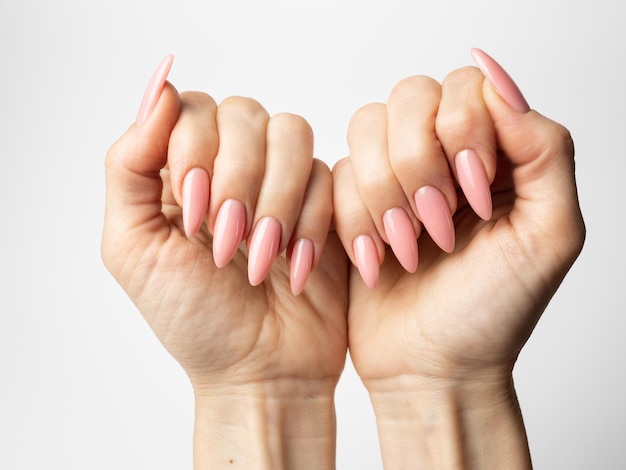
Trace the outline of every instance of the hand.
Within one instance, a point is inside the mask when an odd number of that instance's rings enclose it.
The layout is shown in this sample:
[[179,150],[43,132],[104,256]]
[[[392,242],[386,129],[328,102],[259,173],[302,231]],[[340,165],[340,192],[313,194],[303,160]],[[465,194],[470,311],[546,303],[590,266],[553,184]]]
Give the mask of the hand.
[[[196,465],[222,465],[227,458],[247,469],[271,460],[276,469],[281,464],[270,454],[278,449],[287,467],[304,458],[320,463],[326,452],[334,463],[334,435],[333,394],[346,357],[347,266],[342,247],[334,234],[328,238],[332,209],[330,170],[312,157],[313,137],[309,125],[300,117],[283,113],[270,117],[259,103],[247,98],[230,97],[217,106],[210,96],[200,93],[179,93],[165,80],[171,61],[158,68],[137,121],[111,149],[106,159],[107,195],[102,251],[105,264],[142,313],[157,336],[188,374],[196,395]],[[310,456],[301,446],[290,454],[288,439],[316,441]],[[251,435],[270,441],[260,446],[250,445]],[[253,448],[268,455],[247,455]],[[290,271],[283,251],[289,251]]]
[[[507,422],[513,434],[523,432],[511,379],[513,364],[540,316],[583,245],[584,227],[578,204],[574,176],[574,151],[570,135],[563,127],[529,109],[520,92],[497,64],[481,51],[473,51],[484,73],[470,66],[450,73],[441,85],[428,77],[411,77],[398,83],[386,104],[368,104],[354,115],[348,131],[350,157],[335,166],[335,228],[355,266],[350,281],[349,346],[354,365],[372,396],[378,418],[386,469],[412,461],[430,462],[434,468],[453,468],[466,458],[483,456],[505,439],[508,432],[497,434],[497,423]],[[476,422],[459,431],[465,445],[441,431],[441,422],[455,414],[460,420],[479,415],[485,427]],[[477,468],[517,468],[511,462],[525,462],[525,445],[504,453],[509,464],[499,467],[473,461]],[[408,427],[431,442],[421,446],[406,437]],[[492,441],[478,443],[481,433]],[[396,436],[385,438],[383,429]],[[385,250],[389,244],[395,256]],[[448,421],[448,431],[456,427]]]

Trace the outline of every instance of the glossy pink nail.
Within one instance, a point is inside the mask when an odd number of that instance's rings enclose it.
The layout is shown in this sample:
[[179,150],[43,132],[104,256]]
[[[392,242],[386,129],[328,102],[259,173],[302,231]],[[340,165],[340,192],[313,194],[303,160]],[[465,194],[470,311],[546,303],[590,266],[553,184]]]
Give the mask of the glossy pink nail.
[[518,113],[526,113],[530,111],[530,107],[518,87],[505,70],[491,57],[483,51],[473,47],[471,54],[476,64],[498,93],[509,106]]
[[290,284],[293,295],[299,295],[303,290],[306,282],[311,272],[314,259],[314,249],[313,242],[308,239],[301,239],[295,242],[292,252],[290,267]]
[[156,106],[157,103],[163,90],[164,85],[173,63],[174,57],[173,55],[167,55],[159,65],[153,75],[144,94],[136,119],[136,124],[141,125],[145,123]]
[[455,158],[455,164],[459,183],[470,205],[478,216],[485,220],[490,220],[492,213],[492,206],[491,191],[484,167],[478,155],[474,150],[467,149],[459,152]]
[[433,240],[441,249],[449,253],[454,250],[455,240],[455,236],[454,227],[449,207],[445,198],[441,192],[436,188],[431,186],[425,186],[416,191],[414,198],[418,213],[418,216]]
[[383,225],[391,247],[396,257],[405,270],[412,273],[416,271],[418,262],[417,237],[412,223],[408,215],[404,209],[398,207],[387,210],[383,216]]
[[243,203],[237,200],[229,199],[222,203],[218,212],[215,223],[213,241],[213,254],[215,265],[219,268],[226,266],[237,251],[242,241],[246,223],[246,209]]
[[281,241],[282,229],[281,224],[275,219],[271,217],[266,217],[259,220],[254,230],[250,244],[248,263],[248,275],[250,283],[255,286],[260,284],[270,271],[273,262],[276,258]]
[[378,283],[379,277],[379,259],[376,244],[370,235],[359,235],[353,242],[353,249],[356,266],[365,284],[370,288],[375,288]]
[[183,214],[183,225],[185,233],[188,237],[193,237],[199,230],[203,222],[208,209],[210,192],[210,178],[206,171],[200,168],[193,168],[187,172],[183,181],[182,192]]

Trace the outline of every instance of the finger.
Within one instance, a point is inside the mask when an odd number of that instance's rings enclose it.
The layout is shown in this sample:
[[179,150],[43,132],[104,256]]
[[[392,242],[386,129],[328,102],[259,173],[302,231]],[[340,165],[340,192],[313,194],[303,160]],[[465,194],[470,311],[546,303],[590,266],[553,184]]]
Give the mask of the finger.
[[383,104],[375,103],[363,107],[355,113],[350,122],[348,130],[348,141],[352,171],[360,199],[365,204],[381,238],[391,245],[396,257],[407,271],[414,272],[417,268],[417,220],[401,186],[396,177],[389,161],[387,135],[387,107]]
[[384,244],[378,233],[377,229],[365,204],[359,196],[351,162],[348,158],[338,161],[333,169],[333,200],[334,222],[335,228],[347,254],[359,271],[364,283],[371,288],[376,287],[379,277],[379,266],[384,258],[385,250]]
[[290,269],[290,283],[293,294],[297,295],[301,293],[310,274],[319,263],[329,231],[332,215],[332,177],[328,166],[322,161],[314,159],[300,214],[287,250]]
[[285,113],[272,116],[267,126],[265,172],[259,193],[254,214],[253,230],[250,238],[248,266],[249,279],[252,285],[260,284],[269,271],[275,258],[286,246],[290,239],[300,211],[312,166],[313,156],[313,133],[308,123],[301,117]]
[[172,85],[166,83],[165,79],[171,63],[171,58],[165,69],[162,64],[153,77],[147,90],[137,121],[110,149],[106,158],[106,206],[102,245],[102,253],[105,263],[113,271],[121,257],[115,256],[128,239],[128,232],[153,221],[163,222],[161,208],[162,181],[159,173],[166,163],[169,137],[178,117],[180,106],[178,94]]
[[454,250],[455,238],[452,215],[456,209],[456,192],[445,155],[438,140],[435,129],[435,120],[441,96],[441,86],[433,79],[422,76],[415,76],[403,80],[394,87],[388,100],[388,121],[389,157],[391,166],[416,214],[434,241],[446,252]]
[[183,210],[183,227],[187,236],[191,237],[198,231],[205,219],[209,204],[210,182],[213,169],[213,163],[218,149],[218,134],[216,122],[216,103],[211,97],[203,93],[193,92],[181,93],[181,112],[177,123],[170,137],[168,163],[172,193],[176,201]]
[[518,234],[518,239],[525,240],[528,253],[534,259],[546,259],[546,249],[550,250],[555,269],[561,274],[569,267],[580,251],[584,242],[585,230],[578,201],[574,168],[574,148],[570,132],[561,125],[531,110],[518,88],[505,71],[491,58],[481,51],[472,50],[475,60],[487,78],[483,85],[484,99],[494,124],[498,146],[515,167],[513,178],[515,202],[510,218]]
[[469,203],[478,216],[485,220],[490,220],[492,212],[492,206],[490,185],[495,176],[496,166],[496,150],[495,135],[490,116],[483,99],[482,86],[485,77],[476,67],[466,67],[452,72],[442,82],[442,97],[436,119],[436,132],[448,159],[455,176]]
[[231,97],[224,100],[219,106],[217,112],[217,123],[220,141],[217,155],[214,161],[208,224],[209,229],[213,236],[213,256],[217,267],[224,267],[237,251],[241,242],[249,233],[265,169],[266,133],[269,116],[265,109],[255,100],[242,97]]

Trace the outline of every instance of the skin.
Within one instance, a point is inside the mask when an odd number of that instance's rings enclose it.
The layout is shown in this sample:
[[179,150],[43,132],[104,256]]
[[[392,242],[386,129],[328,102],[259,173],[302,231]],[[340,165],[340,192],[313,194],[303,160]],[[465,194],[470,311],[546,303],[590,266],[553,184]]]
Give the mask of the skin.
[[[350,276],[349,345],[354,364],[371,396],[378,419],[385,468],[419,468],[448,468],[530,468],[530,460],[512,381],[512,369],[520,351],[556,289],[582,248],[585,232],[576,194],[572,139],[565,128],[533,111],[523,114],[513,111],[473,67],[453,71],[441,85],[425,77],[413,77],[400,83],[391,93],[388,103],[368,105],[356,113],[349,128],[350,158],[339,162],[334,170],[336,226],[345,248],[352,257],[352,239],[365,232],[375,239],[381,261],[379,286],[367,289],[354,267]],[[456,230],[456,246],[452,254],[442,252],[423,229],[409,196],[423,184],[438,187],[449,202]],[[476,149],[492,184],[493,214],[489,221],[478,219],[455,184],[454,155],[466,148]],[[384,247],[385,232],[380,230],[383,211],[393,207],[406,207],[419,234],[419,264],[416,273],[408,273]],[[361,148],[379,148],[376,165],[391,171],[377,171],[377,182],[358,173],[363,171]],[[421,129],[420,145],[402,149],[412,138],[391,131],[391,122],[404,129]],[[420,125],[414,112],[401,104],[411,101],[432,104],[422,112],[428,115],[428,126]],[[419,176],[413,181],[400,183],[403,176],[394,174],[393,166]],[[391,161],[410,154],[416,148],[411,165]],[[389,132],[377,132],[372,122],[379,128],[387,120]],[[499,450],[493,448],[494,437],[500,436]],[[376,198],[368,199],[372,187],[377,189]]]
[[[513,364],[544,309],[583,246],[585,231],[577,200],[571,136],[563,127],[535,112],[514,112],[474,67],[453,71],[441,84],[424,76],[401,80],[386,102],[369,105],[357,111],[348,128],[350,158],[339,161],[332,171],[312,157],[312,131],[301,117],[285,114],[270,117],[256,101],[234,97],[217,105],[209,96],[198,93],[179,94],[167,83],[148,121],[131,127],[110,150],[106,160],[107,194],[102,253],[106,266],[131,298],[168,351],[176,358],[191,379],[196,398],[195,468],[334,468],[335,427],[333,397],[349,346],[353,362],[371,396],[377,419],[385,468],[530,468],[530,458],[512,380]],[[248,243],[260,218],[273,217],[282,224],[281,252],[262,284],[251,287],[247,276],[248,251],[244,242],[226,268],[216,269],[211,255],[212,233],[220,203],[231,197],[245,202],[247,218],[244,236]],[[488,222],[476,217],[459,187],[453,157],[467,147],[477,151],[491,186],[494,213]],[[442,192],[454,220],[456,243],[452,253],[443,252],[424,229],[411,195],[426,184]],[[194,237],[184,235],[182,219],[182,188],[185,175],[193,168],[202,168],[211,178],[211,194],[205,223]],[[396,206],[405,210],[418,240],[419,262],[415,272],[407,272],[388,249],[382,214]],[[287,259],[295,240],[310,238],[315,246],[314,269],[301,295],[291,295]],[[368,288],[349,260],[354,261],[353,240],[364,233],[371,237],[381,266],[377,288]],[[278,192],[277,176],[288,170],[294,181]],[[329,229],[333,204],[336,232]]]
[[[155,110],[143,126],[133,125],[111,149],[106,159],[107,195],[102,251],[105,264],[132,299],[166,349],[174,356],[189,376],[196,396],[195,468],[220,467],[226,462],[237,468],[296,468],[301,459],[319,463],[323,469],[334,462],[334,419],[332,397],[347,354],[347,266],[341,245],[335,235],[327,239],[332,207],[330,169],[312,158],[311,130],[303,119],[292,115],[269,116],[259,104],[250,99],[230,98],[218,107],[209,96],[197,93],[179,94],[167,83]],[[247,182],[241,174],[222,172],[213,178],[213,201],[236,197],[246,201],[250,227],[263,216],[276,216],[282,223],[287,240],[307,237],[316,243],[317,267],[302,294],[296,297],[291,294],[288,269],[284,253],[259,287],[250,286],[247,275],[247,251],[244,243],[226,268],[216,269],[211,256],[211,236],[206,224],[192,239],[184,235],[181,212],[181,180],[191,167],[217,168],[221,159],[237,160],[238,153],[218,154],[216,145],[207,145],[206,137],[212,130],[221,138],[220,145],[227,148],[229,135],[234,139],[242,128],[249,137],[240,153],[256,157]],[[284,130],[304,147],[296,170],[302,177],[283,198],[282,213],[271,213],[278,206],[271,191],[261,192],[264,177],[268,179],[266,142],[279,140],[271,164],[278,168],[295,165],[280,149],[280,140],[270,129]],[[278,419],[270,425],[261,425],[268,410],[294,418],[293,426]],[[300,413],[310,426],[297,427]],[[295,448],[283,443],[293,438],[300,443]],[[304,449],[310,445],[312,457]],[[252,230],[246,229],[248,239]]]

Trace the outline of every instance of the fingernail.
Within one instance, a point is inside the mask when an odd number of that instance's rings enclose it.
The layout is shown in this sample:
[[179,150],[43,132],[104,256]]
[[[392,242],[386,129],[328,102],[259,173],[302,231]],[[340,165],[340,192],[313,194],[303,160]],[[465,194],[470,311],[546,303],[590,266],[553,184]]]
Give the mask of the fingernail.
[[273,262],[277,255],[281,240],[282,228],[280,223],[275,219],[271,217],[266,217],[259,220],[251,238],[248,263],[248,275],[251,285],[255,286],[260,284],[270,271]]
[[359,235],[353,242],[353,248],[356,265],[365,284],[370,288],[375,288],[379,279],[379,260],[376,246],[374,241],[370,235]]
[[305,284],[312,269],[314,257],[314,249],[312,241],[307,239],[299,239],[294,245],[291,257],[290,270],[290,282],[292,293],[295,295],[299,295],[303,290]]
[[213,254],[215,265],[219,268],[226,266],[237,251],[242,240],[245,229],[246,221],[246,210],[244,204],[237,200],[229,199],[223,202],[218,212],[215,223],[213,241]]
[[144,94],[141,105],[136,118],[136,124],[141,125],[146,122],[156,105],[161,94],[167,77],[173,64],[174,56],[170,54],[164,58],[157,68],[152,77]]
[[193,168],[187,172],[184,178],[182,190],[183,216],[183,225],[185,233],[188,237],[193,237],[198,231],[204,221],[205,216],[208,209],[210,192],[210,179],[208,174],[202,168]]
[[490,187],[483,164],[475,151],[467,149],[459,152],[455,158],[455,164],[459,183],[470,205],[478,216],[487,221],[490,220],[492,213],[492,203]]
[[454,227],[449,207],[445,198],[441,192],[436,188],[431,186],[425,186],[416,191],[414,198],[418,213],[419,218],[435,243],[443,250],[449,253],[454,251],[455,237]]
[[404,209],[400,208],[393,208],[386,211],[383,216],[383,226],[393,252],[398,260],[405,270],[412,273],[416,271],[418,262],[417,237],[412,223],[408,215]]
[[471,51],[472,56],[476,64],[498,93],[509,106],[518,113],[526,113],[530,111],[530,107],[518,87],[505,70],[491,57],[483,51],[474,47]]

